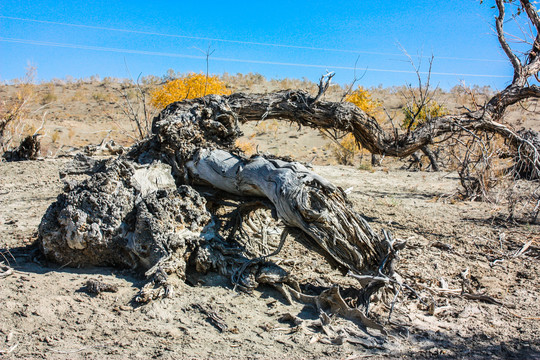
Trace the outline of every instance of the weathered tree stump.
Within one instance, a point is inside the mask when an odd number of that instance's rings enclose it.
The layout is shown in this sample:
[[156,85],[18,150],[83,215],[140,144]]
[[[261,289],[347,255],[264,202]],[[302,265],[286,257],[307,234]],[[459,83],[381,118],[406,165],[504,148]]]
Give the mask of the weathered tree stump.
[[[267,261],[267,253],[250,256],[234,239],[234,230],[218,221],[216,212],[212,213],[207,209],[205,197],[214,200],[203,187],[219,189],[221,198],[235,197],[242,206],[258,198],[259,206],[269,207],[275,221],[279,219],[284,227],[301,229],[310,243],[334,265],[346,272],[364,276],[360,282],[370,294],[384,283],[370,278],[375,275],[391,276],[393,270],[392,265],[398,249],[388,234],[377,234],[361,216],[355,212],[343,191],[298,163],[258,155],[247,159],[233,145],[241,133],[237,125],[239,116],[230,105],[231,98],[214,96],[171,104],[154,120],[152,137],[134,147],[126,154],[102,164],[85,161],[78,165],[66,168],[64,174],[91,172],[91,177],[79,183],[67,183],[65,191],[47,211],[39,228],[40,245],[46,257],[63,265],[78,266],[106,265],[141,269],[153,282],[143,289],[138,299],[143,302],[172,293],[169,274],[184,280],[188,265],[200,272],[216,271],[231,277],[234,284],[245,289],[255,288],[259,283],[295,285],[282,268]],[[239,212],[241,220],[248,221],[252,211]],[[285,231],[278,246],[272,249],[279,251],[289,232]],[[282,287],[285,297],[291,295]]]

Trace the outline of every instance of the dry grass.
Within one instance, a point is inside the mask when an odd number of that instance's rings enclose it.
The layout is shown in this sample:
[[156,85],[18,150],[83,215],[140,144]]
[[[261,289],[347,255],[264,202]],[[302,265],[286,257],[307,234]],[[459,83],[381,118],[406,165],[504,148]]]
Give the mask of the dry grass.
[[250,156],[254,154],[257,150],[256,145],[254,142],[247,140],[238,139],[234,145],[248,156]]

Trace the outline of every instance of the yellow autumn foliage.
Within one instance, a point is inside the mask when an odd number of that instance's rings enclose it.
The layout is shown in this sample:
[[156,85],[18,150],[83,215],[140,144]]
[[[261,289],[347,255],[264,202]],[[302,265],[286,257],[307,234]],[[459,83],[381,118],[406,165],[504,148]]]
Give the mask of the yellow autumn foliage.
[[220,80],[218,76],[212,75],[207,77],[205,74],[190,73],[182,77],[169,81],[161,87],[155,90],[151,94],[151,102],[154,107],[159,108],[163,108],[174,102],[183,100],[196,98],[211,94],[226,95],[230,94],[230,92],[226,87],[225,83]]
[[402,110],[404,115],[404,119],[402,124],[402,128],[414,130],[418,125],[422,124],[427,121],[437,117],[447,115],[449,112],[445,107],[434,100],[432,100],[424,105],[419,109],[418,104],[414,104],[410,106],[403,107]]
[[361,86],[360,85],[357,89],[350,94],[346,96],[345,100],[356,105],[358,107],[371,116],[375,116],[380,112],[381,104],[379,101],[373,99],[369,91]]

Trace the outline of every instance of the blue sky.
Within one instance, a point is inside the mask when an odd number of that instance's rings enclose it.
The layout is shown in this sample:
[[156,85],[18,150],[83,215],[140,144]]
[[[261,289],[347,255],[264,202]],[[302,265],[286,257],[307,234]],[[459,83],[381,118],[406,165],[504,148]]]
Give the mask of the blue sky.
[[[27,62],[37,65],[39,81],[71,75],[76,78],[97,74],[101,76],[128,77],[126,62],[132,75],[163,75],[170,67],[179,72],[205,71],[204,49],[215,50],[210,58],[210,73],[260,73],[269,78],[306,78],[315,81],[327,70],[336,72],[335,81],[342,84],[353,80],[355,63],[357,75],[365,74],[359,83],[365,86],[415,84],[416,76],[401,47],[417,62],[421,61],[421,71],[428,71],[429,56],[434,56],[432,81],[444,88],[452,87],[462,80],[468,84],[489,85],[501,89],[511,80],[512,70],[499,46],[492,29],[494,12],[489,1],[483,5],[473,0],[445,1],[245,1],[90,1],[19,1],[3,0],[0,7],[0,80],[7,80],[23,76]],[[62,25],[58,23],[81,25],[89,27]],[[109,29],[121,29],[130,31],[114,31]]]

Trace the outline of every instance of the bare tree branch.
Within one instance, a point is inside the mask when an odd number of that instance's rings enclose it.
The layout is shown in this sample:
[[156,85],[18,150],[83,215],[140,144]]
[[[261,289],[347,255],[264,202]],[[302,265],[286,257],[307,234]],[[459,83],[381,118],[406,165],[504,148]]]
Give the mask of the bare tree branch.
[[495,20],[496,24],[496,28],[499,42],[503,50],[509,59],[514,69],[514,73],[513,82],[517,80],[520,76],[521,70],[521,63],[519,59],[513,52],[506,40],[503,28],[503,26],[505,15],[505,8],[503,0],[496,0],[496,3],[499,13]]

